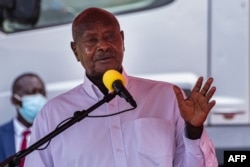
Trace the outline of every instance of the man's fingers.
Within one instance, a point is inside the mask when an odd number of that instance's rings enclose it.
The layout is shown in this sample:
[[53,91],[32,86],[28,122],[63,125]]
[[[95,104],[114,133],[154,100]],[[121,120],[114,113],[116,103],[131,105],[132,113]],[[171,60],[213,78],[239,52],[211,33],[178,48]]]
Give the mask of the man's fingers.
[[199,92],[201,88],[203,80],[203,77],[199,77],[197,81],[196,82],[196,83],[191,92],[194,93],[195,92]]
[[211,109],[215,106],[216,102],[217,101],[213,100],[208,104],[209,111],[211,111]]
[[179,104],[180,106],[181,104],[184,100],[184,97],[181,90],[178,86],[174,85],[173,88],[174,91],[178,102]]
[[205,97],[206,97],[207,101],[209,102],[212,97],[214,94],[216,90],[216,87],[212,87],[208,92]]
[[213,78],[209,78],[203,87],[200,92],[201,95],[205,96],[210,88],[213,81]]

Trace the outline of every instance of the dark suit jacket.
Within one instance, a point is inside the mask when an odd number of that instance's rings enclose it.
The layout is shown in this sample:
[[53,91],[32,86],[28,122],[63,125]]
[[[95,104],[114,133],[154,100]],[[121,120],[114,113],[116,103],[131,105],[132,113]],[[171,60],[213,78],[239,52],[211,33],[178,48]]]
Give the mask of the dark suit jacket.
[[13,120],[10,121],[6,123],[1,126],[0,127],[0,163],[6,159],[7,158],[15,154],[16,153],[15,146],[14,129]]

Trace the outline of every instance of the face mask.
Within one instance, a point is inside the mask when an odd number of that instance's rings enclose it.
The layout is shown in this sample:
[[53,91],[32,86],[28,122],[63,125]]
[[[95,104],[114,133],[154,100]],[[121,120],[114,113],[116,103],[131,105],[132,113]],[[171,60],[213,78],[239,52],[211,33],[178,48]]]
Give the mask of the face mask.
[[18,108],[19,112],[22,116],[27,122],[32,123],[34,120],[36,116],[47,101],[47,100],[43,95],[39,94],[35,94],[31,95],[26,95],[22,97],[18,96],[20,95],[15,95],[16,98],[22,102],[22,107]]

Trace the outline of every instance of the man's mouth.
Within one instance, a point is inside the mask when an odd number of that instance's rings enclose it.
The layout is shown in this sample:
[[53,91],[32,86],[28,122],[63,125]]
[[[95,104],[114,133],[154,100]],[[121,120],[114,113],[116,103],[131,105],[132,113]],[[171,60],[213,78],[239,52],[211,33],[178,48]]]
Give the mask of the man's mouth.
[[114,58],[110,56],[111,57],[105,57],[99,58],[95,61],[100,61],[103,62],[108,61]]

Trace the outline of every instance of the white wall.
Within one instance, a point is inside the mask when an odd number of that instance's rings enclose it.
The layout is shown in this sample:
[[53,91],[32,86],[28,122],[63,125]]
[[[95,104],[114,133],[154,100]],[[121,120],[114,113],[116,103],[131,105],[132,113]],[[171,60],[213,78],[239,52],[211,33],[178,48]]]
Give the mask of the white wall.
[[[218,101],[220,104],[216,106],[211,118],[211,124],[244,124],[249,123],[249,84],[250,86],[249,79],[249,41],[249,0],[212,0],[211,7],[211,53],[211,74],[215,79],[215,83],[218,88],[216,95],[219,96]],[[231,116],[228,114],[220,114],[225,112],[230,113],[236,113],[232,118],[226,119],[225,116]]]

